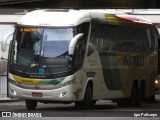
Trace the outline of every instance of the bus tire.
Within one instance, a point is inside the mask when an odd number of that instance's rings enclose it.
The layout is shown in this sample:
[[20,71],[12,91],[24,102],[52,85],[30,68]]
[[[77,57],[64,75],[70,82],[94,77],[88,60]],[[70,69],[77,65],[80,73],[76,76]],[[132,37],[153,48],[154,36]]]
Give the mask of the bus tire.
[[35,110],[35,109],[37,105],[37,101],[35,100],[27,100],[29,99],[25,100],[26,108],[29,110]]
[[78,109],[90,109],[93,105],[92,97],[93,95],[93,91],[91,85],[87,85],[84,97],[85,98],[81,101],[76,101],[75,103],[75,107]]
[[155,101],[155,95],[153,95],[149,97],[148,100],[149,103],[154,103]]
[[96,102],[96,100],[92,100],[92,107],[95,106]]
[[144,101],[145,99],[145,81],[142,81],[140,87],[141,96],[141,100]]
[[120,99],[116,101],[119,108],[120,107],[124,107],[128,106],[128,99]]
[[141,106],[141,104],[143,100],[143,94],[140,88],[139,90],[136,91],[138,91],[137,96],[137,98],[135,106]]
[[136,84],[133,84],[131,92],[131,96],[129,100],[129,105],[132,106],[140,106],[141,105],[141,101],[143,100],[141,100],[142,96],[141,98],[142,94],[141,90],[138,90],[138,84],[134,83]]

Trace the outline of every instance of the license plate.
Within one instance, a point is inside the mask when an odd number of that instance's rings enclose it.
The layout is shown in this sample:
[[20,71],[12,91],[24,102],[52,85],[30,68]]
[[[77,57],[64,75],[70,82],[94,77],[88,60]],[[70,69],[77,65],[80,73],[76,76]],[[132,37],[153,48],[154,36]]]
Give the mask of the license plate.
[[35,97],[42,97],[44,95],[40,92],[32,92],[32,96]]

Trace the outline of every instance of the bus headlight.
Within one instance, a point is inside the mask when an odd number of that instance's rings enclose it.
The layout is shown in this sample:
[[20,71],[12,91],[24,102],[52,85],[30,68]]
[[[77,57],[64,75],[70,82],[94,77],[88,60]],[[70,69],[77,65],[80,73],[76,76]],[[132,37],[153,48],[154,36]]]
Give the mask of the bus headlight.
[[18,82],[14,81],[16,80],[8,79],[8,82],[12,84],[13,85],[18,86]]
[[58,88],[64,87],[70,85],[74,82],[76,78],[74,78],[65,82],[62,82],[57,85]]

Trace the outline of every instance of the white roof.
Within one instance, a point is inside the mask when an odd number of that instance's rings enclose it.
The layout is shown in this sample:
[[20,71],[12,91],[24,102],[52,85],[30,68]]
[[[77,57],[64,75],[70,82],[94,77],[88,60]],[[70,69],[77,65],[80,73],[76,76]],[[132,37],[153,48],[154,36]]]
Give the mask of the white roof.
[[90,21],[91,17],[90,19],[90,13],[85,11],[73,10],[71,10],[67,11],[69,10],[64,11],[66,10],[61,10],[63,12],[60,12],[60,10],[36,10],[35,11],[28,13],[23,17],[22,18],[18,23],[19,24],[25,25],[42,26],[74,26],[80,24],[80,23]]
[[139,14],[138,16],[148,19],[151,21],[153,22],[151,23],[160,23],[160,14],[158,15],[153,15],[155,14],[150,15],[152,14],[146,15],[148,14],[143,15],[145,14],[141,15]]
[[[22,17],[18,23],[18,24],[22,25],[39,26],[52,26],[56,27],[65,26],[76,26],[82,23],[87,22],[91,22],[89,21],[93,18],[105,19],[105,20],[109,18],[110,19],[112,19],[112,17],[110,17],[106,18],[106,15],[113,14],[116,16],[121,15],[127,15],[123,12],[120,12],[102,9],[83,10],[65,10],[61,9],[57,10],[53,9],[46,9],[44,10],[36,10],[28,13],[23,17]],[[139,17],[140,20],[135,22],[146,22],[150,23],[150,21],[145,19],[141,17]]]
[[25,25],[42,26],[75,26],[80,24],[84,22],[90,21],[92,16],[92,18],[98,18],[105,19],[104,13],[111,14],[126,14],[124,13],[111,10],[99,9],[93,9],[89,10],[85,9],[81,10],[71,10],[73,9],[67,10],[60,9],[58,10],[51,9],[47,9],[45,10],[36,10],[29,13],[24,16],[18,23],[19,24]]

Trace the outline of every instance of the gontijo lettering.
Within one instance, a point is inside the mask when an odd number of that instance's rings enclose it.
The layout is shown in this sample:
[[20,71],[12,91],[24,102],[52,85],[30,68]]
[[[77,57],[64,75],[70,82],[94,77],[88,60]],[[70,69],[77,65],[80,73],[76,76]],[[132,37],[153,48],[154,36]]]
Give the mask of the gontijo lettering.
[[132,56],[125,56],[124,59],[124,65],[131,66],[143,66],[144,64],[144,57]]

